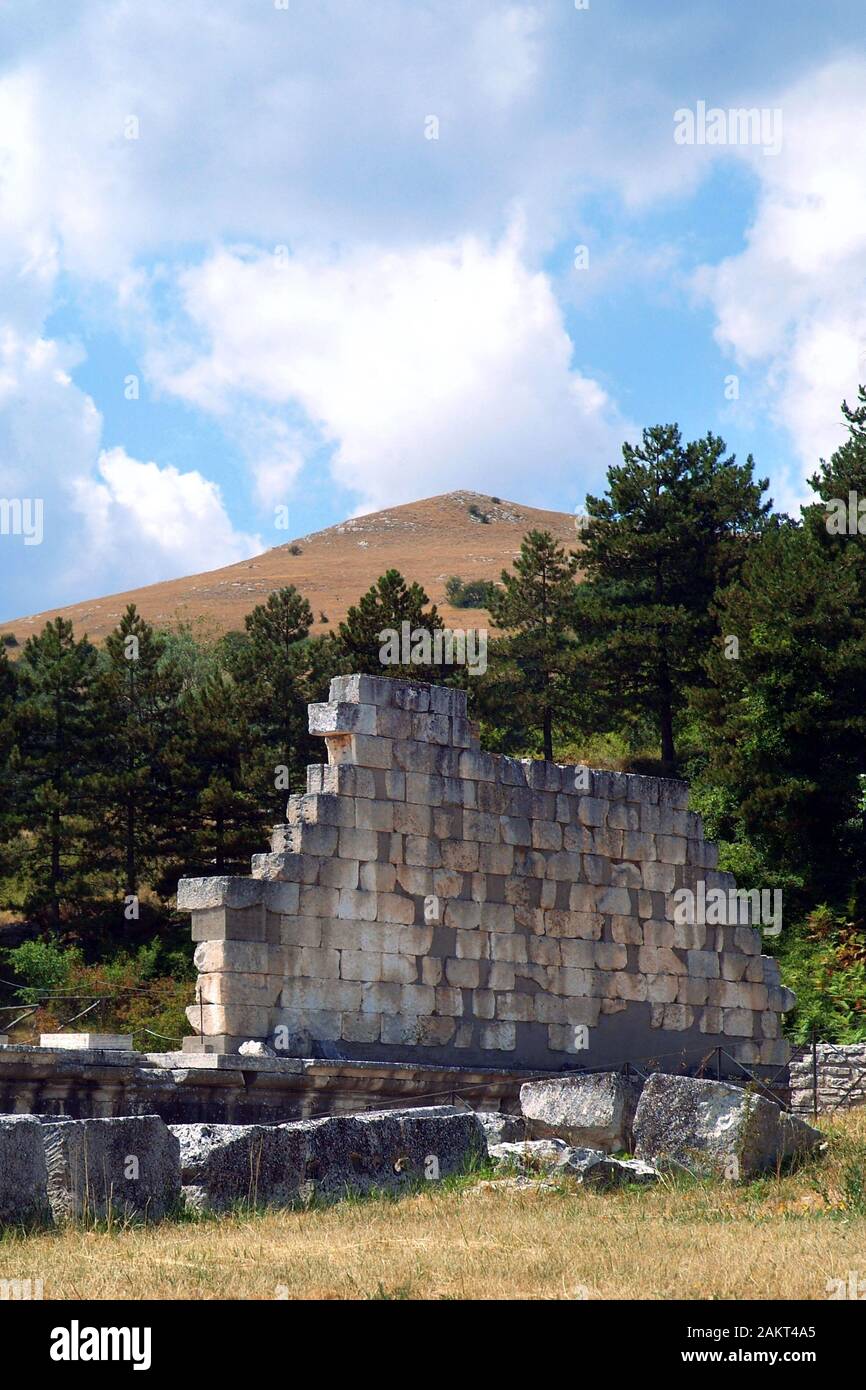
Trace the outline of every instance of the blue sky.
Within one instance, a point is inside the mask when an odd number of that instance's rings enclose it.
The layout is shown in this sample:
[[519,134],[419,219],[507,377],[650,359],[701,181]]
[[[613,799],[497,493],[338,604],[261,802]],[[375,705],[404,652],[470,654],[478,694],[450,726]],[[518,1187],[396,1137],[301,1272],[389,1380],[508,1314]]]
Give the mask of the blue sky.
[[[839,404],[866,374],[866,55],[858,0],[752,2],[568,0],[241,0],[78,0],[72,5],[9,0],[0,11],[0,499],[42,500],[42,544],[26,544],[10,522],[0,536],[0,620],[237,560],[288,537],[275,527],[275,508],[289,506],[291,536],[328,525],[352,513],[463,487],[569,511],[579,506],[642,425],[677,419],[688,438],[713,428],[742,456],[752,452],[779,505],[796,508],[818,459],[840,441]],[[677,114],[700,106],[726,113],[713,144],[676,142]],[[778,148],[726,116],[739,108],[763,112],[779,126]]]

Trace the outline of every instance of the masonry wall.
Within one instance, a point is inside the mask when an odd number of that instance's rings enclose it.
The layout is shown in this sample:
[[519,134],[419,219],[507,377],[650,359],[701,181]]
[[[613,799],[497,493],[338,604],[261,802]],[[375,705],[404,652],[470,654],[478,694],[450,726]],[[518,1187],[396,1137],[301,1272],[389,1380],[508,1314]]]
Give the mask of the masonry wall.
[[[790,1063],[790,1093],[792,1109],[799,1113],[830,1112],[836,1109],[847,1109],[866,1104],[866,1042],[852,1044],[817,1044],[814,1055],[811,1046],[799,1050],[798,1056]],[[817,1089],[817,1108],[815,1103]]]
[[262,1039],[289,1055],[442,1062],[545,1069],[604,1066],[644,1059],[667,1070],[698,1063],[718,1045],[743,1065],[778,1068],[789,1056],[780,1034],[780,1014],[794,1003],[752,926],[677,925],[672,895],[677,887],[733,888],[733,878],[716,870],[717,857],[680,782],[515,759],[480,752],[468,719],[464,692],[364,675],[334,679],[328,703],[309,707],[310,729],[325,739],[329,763],[308,768],[306,794],[289,798],[287,823],[274,829],[270,853],[253,856],[251,878],[190,879],[179,884],[178,905],[191,911],[199,978],[189,1020],[213,1050],[234,1051],[245,1039]]

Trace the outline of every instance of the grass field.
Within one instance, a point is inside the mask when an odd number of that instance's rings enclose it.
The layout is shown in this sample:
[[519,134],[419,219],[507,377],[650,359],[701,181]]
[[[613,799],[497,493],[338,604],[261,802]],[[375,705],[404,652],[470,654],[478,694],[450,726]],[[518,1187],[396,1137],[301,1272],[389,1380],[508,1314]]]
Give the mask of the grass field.
[[480,1188],[477,1177],[457,1180],[400,1199],[374,1198],[291,1212],[257,1212],[110,1230],[70,1229],[27,1235],[10,1232],[0,1241],[0,1279],[42,1279],[45,1299],[510,1299],[827,1299],[829,1280],[845,1280],[856,1270],[866,1290],[866,1111],[865,1107],[824,1125],[829,1151],[792,1176],[766,1178],[743,1186],[678,1179],[650,1188],[598,1195],[565,1181],[555,1189],[516,1191],[501,1184]]

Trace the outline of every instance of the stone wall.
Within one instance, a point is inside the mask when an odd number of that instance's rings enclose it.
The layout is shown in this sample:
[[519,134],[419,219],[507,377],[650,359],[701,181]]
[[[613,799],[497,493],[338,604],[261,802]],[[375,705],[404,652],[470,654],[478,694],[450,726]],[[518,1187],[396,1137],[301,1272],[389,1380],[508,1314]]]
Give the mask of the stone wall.
[[813,1113],[816,1089],[814,1073],[817,1068],[817,1112],[825,1112],[866,1104],[866,1042],[847,1045],[817,1044],[815,1060],[811,1047],[800,1050],[790,1064],[790,1091],[791,1109],[802,1114]]
[[678,887],[733,888],[733,877],[716,871],[716,848],[704,839],[699,816],[688,810],[684,783],[480,753],[461,691],[365,676],[335,678],[328,703],[310,706],[310,729],[325,739],[329,763],[308,768],[307,793],[289,799],[287,822],[273,831],[271,852],[254,856],[251,877],[182,880],[177,905],[192,912],[199,980],[189,1018],[209,1048],[233,1051],[246,1039],[264,1039],[288,1055],[429,1061],[557,1069],[565,1064],[596,1067],[644,1059],[673,1071],[688,1058],[696,1065],[719,1044],[743,1064],[778,1068],[789,1056],[780,1034],[780,1015],[793,1001],[753,927],[676,923],[672,895]]

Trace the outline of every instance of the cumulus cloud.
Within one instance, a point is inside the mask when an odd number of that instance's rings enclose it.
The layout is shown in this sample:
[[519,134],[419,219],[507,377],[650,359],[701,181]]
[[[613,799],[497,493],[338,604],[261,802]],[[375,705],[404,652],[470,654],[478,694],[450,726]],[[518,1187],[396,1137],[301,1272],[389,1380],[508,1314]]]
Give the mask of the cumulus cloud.
[[781,492],[791,506],[805,498],[804,476],[843,439],[839,405],[844,396],[852,401],[866,376],[866,61],[853,59],[830,64],[777,99],[784,116],[784,143],[780,155],[769,158],[746,146],[740,153],[751,162],[758,184],[757,206],[742,252],[700,270],[695,283],[717,313],[716,338],[742,367],[753,371],[772,419],[789,433],[801,467],[786,479]]
[[51,339],[23,336],[7,325],[0,330],[0,497],[39,500],[44,520],[41,544],[25,546],[21,535],[0,534],[0,564],[3,568],[3,618],[51,605],[46,596],[57,593],[56,603],[171,577],[239,559],[262,549],[260,538],[235,532],[216,486],[197,472],[137,462],[120,449],[99,452],[103,421],[91,397],[74,385],[70,373],[78,354]]
[[333,446],[332,473],[337,483],[358,493],[364,505],[374,507],[467,485],[570,508],[616,454],[626,426],[600,384],[571,365],[572,347],[547,275],[527,269],[516,231],[492,246],[474,238],[395,251],[370,246],[341,257],[288,259],[223,250],[181,276],[182,301],[204,352],[155,351],[149,366],[163,386],[208,411],[228,412],[235,400],[258,401],[269,411],[281,404],[300,406],[320,442]]

